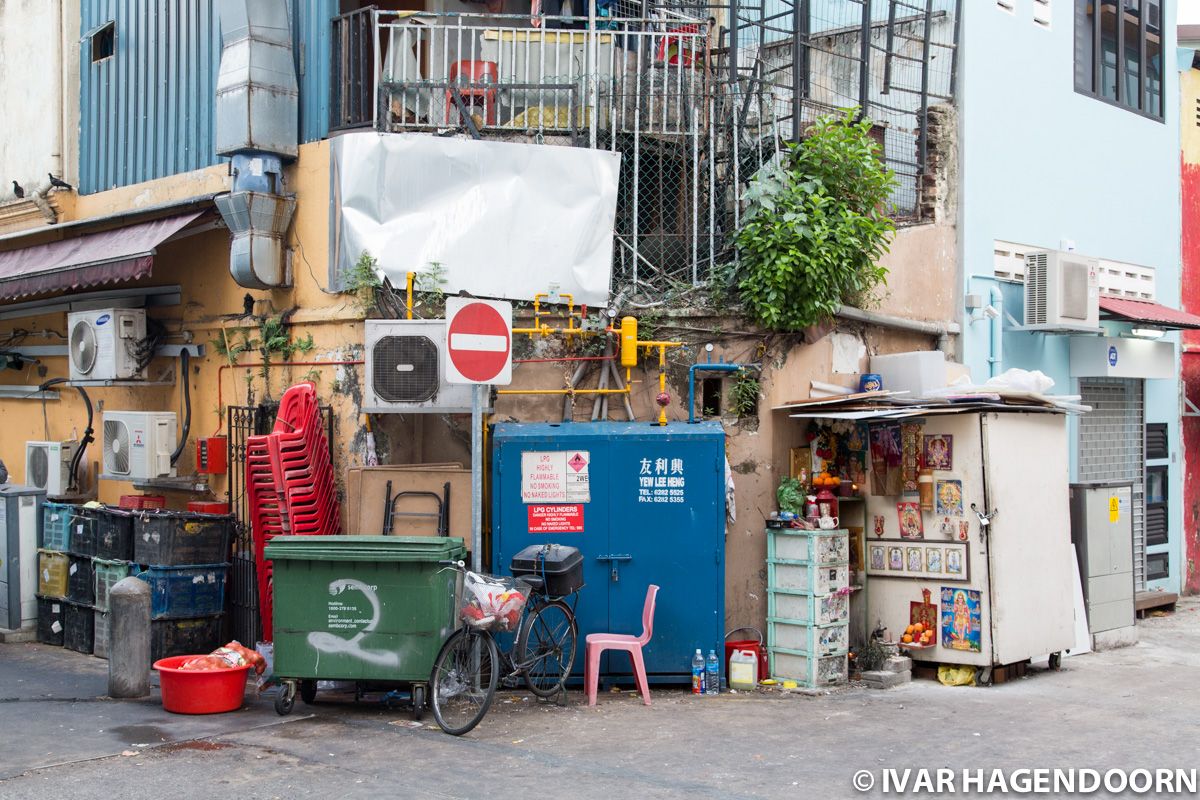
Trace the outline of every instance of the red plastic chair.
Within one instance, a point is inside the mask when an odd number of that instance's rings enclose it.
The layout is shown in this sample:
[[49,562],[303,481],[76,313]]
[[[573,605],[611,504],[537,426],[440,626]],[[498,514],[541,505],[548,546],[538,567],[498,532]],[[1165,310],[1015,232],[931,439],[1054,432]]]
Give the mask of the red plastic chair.
[[[451,63],[448,76],[450,83],[455,84],[461,82],[479,84],[496,84],[498,80],[498,68],[495,62],[480,60],[463,60]],[[467,108],[475,108],[477,99],[482,101],[484,111],[483,116],[486,125],[492,126],[496,125],[497,89],[489,87],[456,87]],[[457,111],[454,104],[451,89],[446,89],[446,117],[448,121],[454,118],[453,114]]]
[[587,690],[589,707],[595,705],[598,691],[600,657],[605,650],[626,651],[630,653],[637,686],[642,695],[645,705],[651,705],[650,695],[642,652],[643,647],[650,642],[652,636],[656,597],[660,587],[652,584],[648,587],[642,615],[643,633],[639,636],[603,633],[589,634],[585,640],[585,685]]

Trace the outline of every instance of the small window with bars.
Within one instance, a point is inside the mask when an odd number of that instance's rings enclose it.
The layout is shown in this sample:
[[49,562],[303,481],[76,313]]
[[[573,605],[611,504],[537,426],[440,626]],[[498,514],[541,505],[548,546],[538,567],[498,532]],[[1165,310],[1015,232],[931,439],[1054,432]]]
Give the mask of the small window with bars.
[[1170,574],[1170,560],[1169,553],[1163,553],[1149,554],[1146,558],[1146,578],[1148,581],[1155,580],[1160,580],[1168,578]]
[[1145,495],[1146,508],[1145,517],[1145,532],[1146,546],[1167,545],[1169,540],[1168,517],[1168,467],[1164,466],[1147,467],[1145,478],[1146,482]]
[[1167,423],[1148,423],[1145,427],[1145,456],[1146,460],[1165,459],[1170,457],[1168,438]]

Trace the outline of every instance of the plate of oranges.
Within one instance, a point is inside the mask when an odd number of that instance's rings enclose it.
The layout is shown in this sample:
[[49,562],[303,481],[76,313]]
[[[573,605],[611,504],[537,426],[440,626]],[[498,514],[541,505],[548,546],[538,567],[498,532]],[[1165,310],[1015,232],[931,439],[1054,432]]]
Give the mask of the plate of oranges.
[[924,649],[936,646],[935,631],[931,626],[927,626],[923,623],[917,622],[907,626],[904,633],[901,637],[900,646],[909,649]]

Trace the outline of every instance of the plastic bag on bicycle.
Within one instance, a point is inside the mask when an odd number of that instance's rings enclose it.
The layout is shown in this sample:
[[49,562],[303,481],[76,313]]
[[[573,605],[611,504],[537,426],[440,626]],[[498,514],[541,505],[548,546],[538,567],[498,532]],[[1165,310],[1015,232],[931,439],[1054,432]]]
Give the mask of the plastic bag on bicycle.
[[467,571],[463,583],[463,595],[459,614],[465,622],[473,627],[495,631],[512,631],[516,629],[528,597],[528,586],[523,582],[507,577],[485,575]]

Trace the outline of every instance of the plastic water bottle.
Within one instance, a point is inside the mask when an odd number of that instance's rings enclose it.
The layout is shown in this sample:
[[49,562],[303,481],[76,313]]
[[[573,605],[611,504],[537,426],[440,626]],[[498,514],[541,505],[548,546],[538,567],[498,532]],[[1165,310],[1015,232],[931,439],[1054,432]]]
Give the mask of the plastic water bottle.
[[703,694],[705,687],[705,661],[701,649],[697,648],[692,660],[692,694]]
[[718,695],[720,690],[719,683],[719,660],[714,650],[710,649],[706,663],[706,694]]

